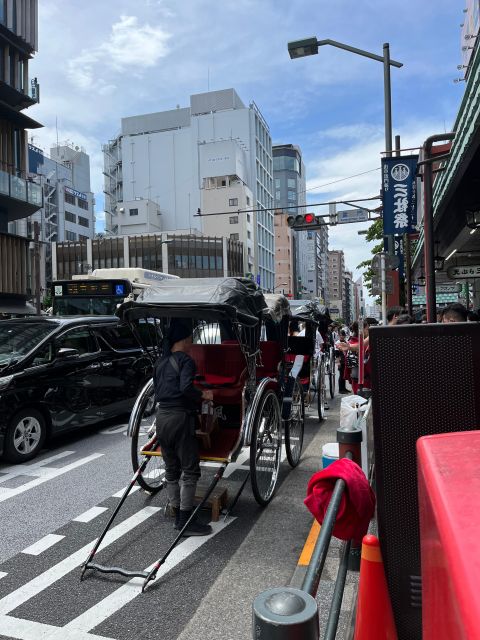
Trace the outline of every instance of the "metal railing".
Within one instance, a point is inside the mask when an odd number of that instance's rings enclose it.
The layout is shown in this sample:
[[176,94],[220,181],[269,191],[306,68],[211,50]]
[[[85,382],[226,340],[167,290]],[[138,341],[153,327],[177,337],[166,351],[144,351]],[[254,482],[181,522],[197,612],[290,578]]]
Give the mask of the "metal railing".
[[[339,509],[346,486],[345,480],[339,478],[336,481],[305,576],[299,589],[288,587],[271,589],[262,593],[255,599],[253,607],[253,638],[265,640],[288,640],[299,637],[309,640],[320,640],[318,606],[315,599],[330,545]],[[359,571],[360,550],[350,541],[346,541],[343,546],[327,621],[323,636],[324,640],[335,640],[341,611],[341,607],[347,575],[349,569]],[[370,402],[367,410],[358,413],[357,420],[353,428],[346,430],[341,428],[337,429],[337,440],[340,446],[340,455],[361,464],[362,425],[370,408]]]

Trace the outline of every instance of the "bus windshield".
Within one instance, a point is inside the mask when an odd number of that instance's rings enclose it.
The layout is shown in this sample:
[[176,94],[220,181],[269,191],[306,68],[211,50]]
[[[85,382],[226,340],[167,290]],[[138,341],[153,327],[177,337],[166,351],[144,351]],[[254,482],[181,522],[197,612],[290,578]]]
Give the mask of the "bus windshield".
[[53,298],[53,315],[61,316],[80,315],[114,315],[118,305],[124,300],[112,297],[67,297],[57,298]]
[[52,314],[59,316],[84,315],[114,315],[117,308],[132,292],[132,283],[124,279],[79,279],[75,280],[57,281],[52,284]]

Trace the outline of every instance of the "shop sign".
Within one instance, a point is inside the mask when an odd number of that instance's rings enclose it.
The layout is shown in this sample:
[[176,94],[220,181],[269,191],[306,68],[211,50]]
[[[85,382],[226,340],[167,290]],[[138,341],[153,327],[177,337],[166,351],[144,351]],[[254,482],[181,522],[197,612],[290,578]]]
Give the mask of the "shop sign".
[[480,265],[459,265],[457,266],[453,266],[448,268],[447,273],[448,277],[452,279],[459,279],[480,278]]
[[383,235],[396,235],[414,232],[416,223],[416,171],[418,155],[405,157],[391,157],[382,159],[382,185],[383,207]]

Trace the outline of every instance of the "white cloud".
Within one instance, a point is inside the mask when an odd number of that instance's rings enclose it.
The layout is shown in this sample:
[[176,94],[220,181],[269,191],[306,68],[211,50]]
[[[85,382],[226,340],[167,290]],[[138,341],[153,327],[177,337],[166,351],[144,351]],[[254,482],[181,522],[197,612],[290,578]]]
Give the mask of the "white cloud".
[[112,92],[115,86],[107,81],[102,75],[110,72],[121,73],[127,70],[131,73],[137,75],[141,69],[155,66],[160,58],[164,57],[168,53],[167,44],[170,34],[158,26],[153,27],[148,24],[139,25],[138,17],[122,15],[119,21],[112,25],[110,36],[107,41],[90,49],[85,49],[68,63],[68,76],[71,82],[79,88],[85,90],[95,87],[101,91],[104,95]]

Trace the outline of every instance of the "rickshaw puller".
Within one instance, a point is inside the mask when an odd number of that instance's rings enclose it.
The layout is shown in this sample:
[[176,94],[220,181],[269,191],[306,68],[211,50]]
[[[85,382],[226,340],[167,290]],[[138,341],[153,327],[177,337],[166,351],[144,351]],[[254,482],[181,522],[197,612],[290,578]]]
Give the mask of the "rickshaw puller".
[[[194,379],[196,372],[195,362],[188,354],[192,341],[192,328],[184,321],[173,319],[168,334],[169,347],[162,358],[157,361],[154,368],[154,376],[155,399],[158,404],[156,426],[158,443],[160,444],[165,464],[166,489],[170,504],[175,514],[175,529],[181,530],[192,514],[197,484],[200,474],[198,443],[195,435],[197,415],[203,399],[212,400],[212,392],[207,390],[202,392],[194,387]],[[193,520],[184,533],[185,536],[194,536],[209,535],[212,531],[211,526]]]

